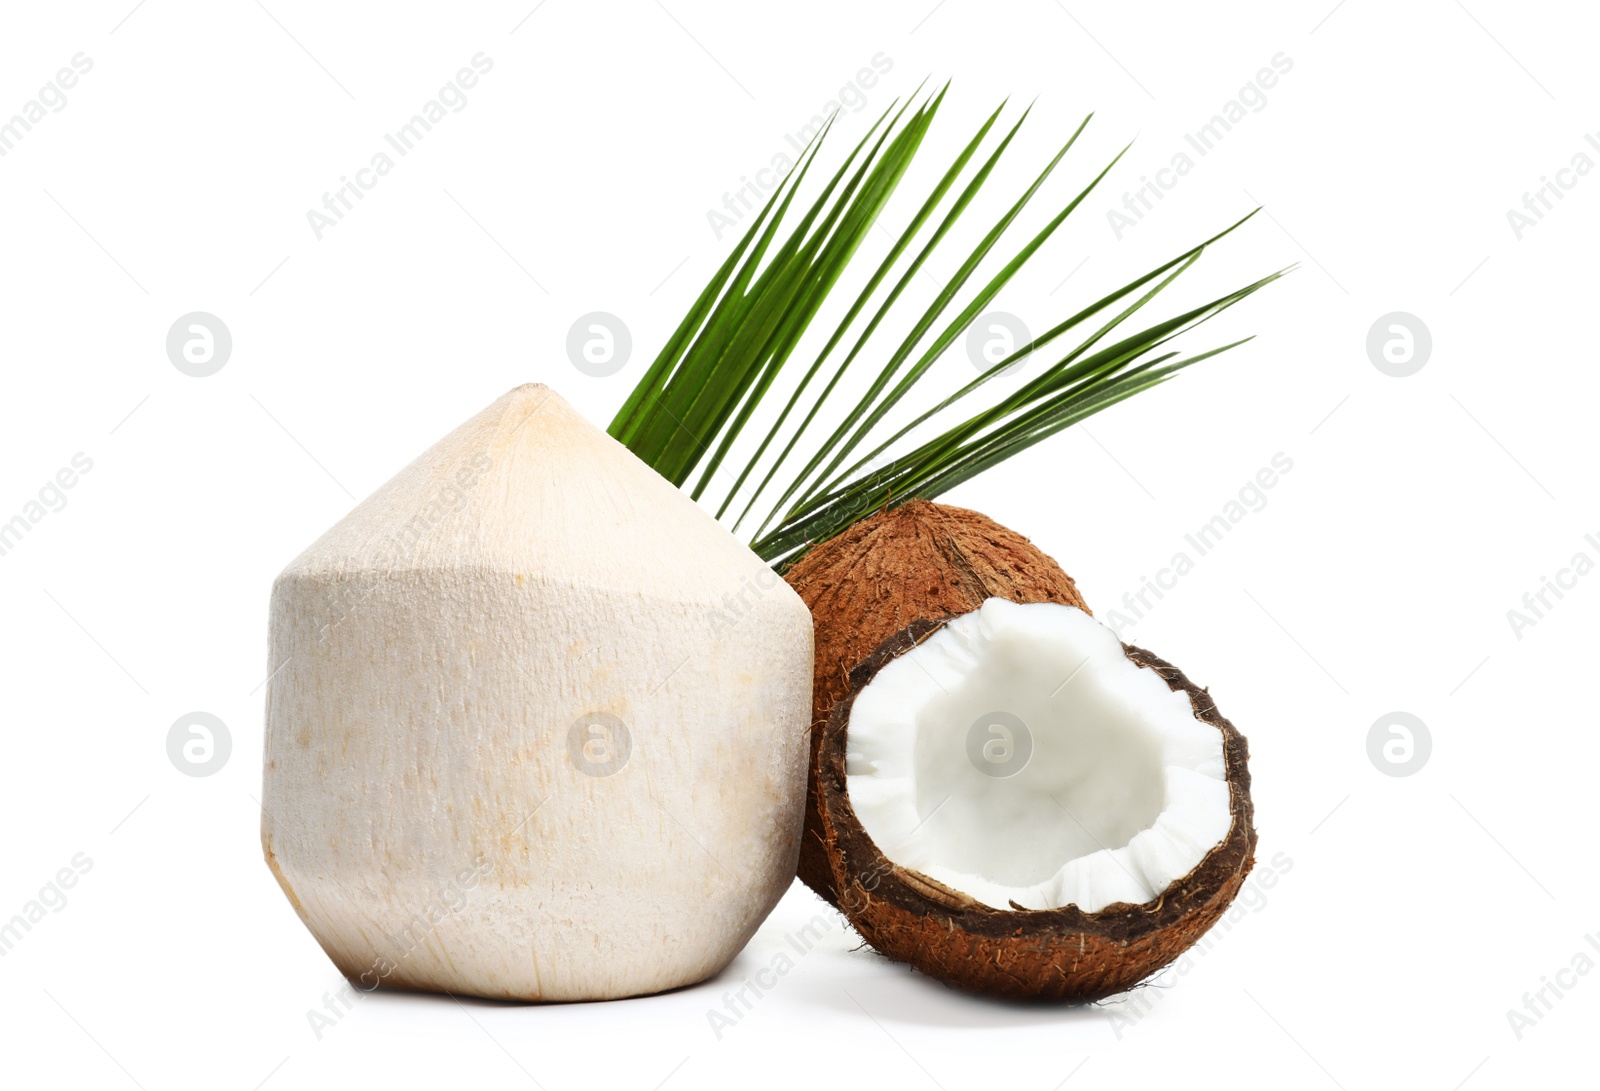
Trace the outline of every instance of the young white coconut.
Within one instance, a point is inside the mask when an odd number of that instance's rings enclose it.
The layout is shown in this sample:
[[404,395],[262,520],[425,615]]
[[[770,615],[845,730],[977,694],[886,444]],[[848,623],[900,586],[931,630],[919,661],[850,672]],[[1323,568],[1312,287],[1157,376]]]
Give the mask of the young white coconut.
[[805,791],[812,674],[812,620],[800,598],[751,552],[666,480],[540,385],[518,387],[453,432],[362,503],[287,567],[273,587],[262,828],[266,860],[303,921],[343,973],[363,987],[400,986],[498,998],[577,1000],[641,995],[701,981],[729,963],[789,886],[796,868]]

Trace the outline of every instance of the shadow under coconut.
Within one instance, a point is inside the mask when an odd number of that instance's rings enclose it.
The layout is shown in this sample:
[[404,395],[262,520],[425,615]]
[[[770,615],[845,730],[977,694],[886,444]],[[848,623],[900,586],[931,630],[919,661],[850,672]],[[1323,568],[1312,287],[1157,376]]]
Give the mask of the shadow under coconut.
[[471,1008],[498,1009],[555,1009],[588,1005],[646,1002],[705,987],[717,979],[683,985],[659,992],[619,998],[569,999],[553,1000],[490,998],[461,994],[444,993],[433,990],[403,986],[384,986],[369,991],[362,983],[346,978],[351,987],[365,993],[366,1000],[379,1000],[378,1007],[413,1005],[440,1005],[453,1007],[458,1004]]
[[[929,1027],[998,1028],[1071,1024],[1103,1019],[1102,1003],[1076,1004],[1058,1001],[1024,1001],[993,998],[954,989],[907,966],[891,961],[865,946],[851,952],[848,978],[806,982],[811,988],[796,991],[798,998],[816,1006],[857,1016],[865,1009],[872,1018],[892,1018],[901,1022]],[[1106,1002],[1113,1002],[1129,994],[1120,994]]]

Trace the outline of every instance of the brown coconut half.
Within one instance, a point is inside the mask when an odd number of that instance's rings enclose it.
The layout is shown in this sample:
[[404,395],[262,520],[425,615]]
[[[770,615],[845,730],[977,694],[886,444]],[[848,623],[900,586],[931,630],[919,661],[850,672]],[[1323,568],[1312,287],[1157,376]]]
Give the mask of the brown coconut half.
[[852,711],[861,695],[887,665],[934,636],[947,622],[919,620],[886,641],[850,673],[848,693],[834,706],[818,740],[819,773],[816,782],[821,840],[839,905],[859,933],[880,953],[909,964],[952,987],[989,996],[1019,1000],[1094,1001],[1125,991],[1174,961],[1221,917],[1253,866],[1256,843],[1245,738],[1218,710],[1207,691],[1194,685],[1180,670],[1143,649],[1121,645],[1127,660],[1154,673],[1167,688],[1186,697],[1195,719],[1220,731],[1227,786],[1227,833],[1189,872],[1140,905],[1120,901],[1087,913],[1074,904],[1050,909],[998,908],[889,858],[866,832],[849,795],[847,769]]
[[919,622],[938,621],[972,611],[995,596],[1019,603],[1053,602],[1089,611],[1072,578],[1052,559],[1023,536],[972,510],[914,499],[861,520],[837,536],[814,547],[785,573],[785,578],[813,613],[815,640],[811,775],[798,870],[799,878],[833,905],[839,905],[831,868],[823,844],[817,793],[821,731],[837,701],[851,690],[851,671],[894,635]]

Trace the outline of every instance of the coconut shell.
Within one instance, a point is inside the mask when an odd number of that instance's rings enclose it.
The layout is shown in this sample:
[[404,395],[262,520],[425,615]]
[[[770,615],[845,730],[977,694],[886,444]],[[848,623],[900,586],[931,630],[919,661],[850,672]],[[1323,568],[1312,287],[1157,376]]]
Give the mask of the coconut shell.
[[985,995],[1018,1000],[1095,1001],[1127,990],[1174,961],[1222,916],[1253,866],[1256,843],[1245,737],[1220,713],[1208,693],[1191,682],[1176,668],[1143,649],[1124,645],[1127,656],[1138,665],[1155,671],[1172,690],[1186,693],[1197,718],[1222,732],[1232,820],[1227,836],[1188,874],[1146,904],[1115,903],[1091,914],[1072,906],[1052,910],[996,909],[887,859],[861,826],[846,789],[847,730],[855,697],[883,666],[942,627],[943,622],[919,621],[892,637],[850,674],[850,693],[836,703],[819,737],[820,774],[816,779],[821,839],[839,904],[855,928],[875,949],[954,987]]
[[1018,603],[1055,602],[1089,611],[1070,575],[1026,538],[974,511],[917,499],[856,522],[839,535],[812,548],[784,576],[812,612],[815,634],[811,776],[798,871],[800,879],[832,904],[839,905],[830,865],[823,847],[817,797],[821,729],[839,699],[850,691],[850,672],[890,638],[916,622],[939,621],[975,610],[988,598],[1001,597]]

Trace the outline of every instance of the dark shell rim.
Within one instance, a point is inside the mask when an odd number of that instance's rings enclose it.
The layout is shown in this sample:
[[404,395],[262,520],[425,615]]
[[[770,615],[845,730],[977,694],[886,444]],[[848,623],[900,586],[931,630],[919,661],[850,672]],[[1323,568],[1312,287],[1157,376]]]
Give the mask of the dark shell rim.
[[819,806],[841,909],[855,922],[871,899],[886,901],[909,913],[944,917],[949,926],[975,936],[1006,938],[1095,935],[1116,943],[1128,943],[1177,924],[1193,913],[1203,912],[1219,892],[1240,883],[1252,867],[1258,838],[1253,823],[1247,739],[1219,710],[1207,690],[1195,685],[1176,667],[1145,649],[1123,643],[1125,655],[1138,666],[1156,671],[1171,690],[1185,692],[1197,718],[1222,732],[1232,819],[1228,835],[1189,872],[1146,904],[1114,903],[1091,914],[1071,905],[1055,909],[999,908],[986,905],[889,860],[864,830],[851,805],[845,783],[845,757],[849,718],[856,698],[887,664],[921,643],[951,621],[953,617],[918,621],[890,637],[850,673],[849,692],[836,703],[822,729],[819,769]]

